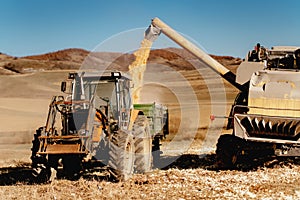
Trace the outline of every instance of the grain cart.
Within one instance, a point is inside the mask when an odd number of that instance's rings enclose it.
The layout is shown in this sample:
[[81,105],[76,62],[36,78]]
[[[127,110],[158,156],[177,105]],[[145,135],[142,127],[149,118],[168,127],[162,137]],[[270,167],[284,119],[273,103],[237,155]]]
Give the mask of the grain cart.
[[[61,90],[67,95],[61,96],[54,96],[50,104],[46,125],[38,129],[34,137],[31,157],[32,161],[33,174],[37,179],[45,181],[49,180],[51,176],[51,172],[55,171],[62,165],[64,174],[69,177],[79,176],[83,164],[92,160],[97,160],[110,167],[112,174],[120,180],[127,179],[133,172],[142,173],[151,170],[152,164],[152,149],[159,152],[159,142],[161,135],[166,133],[151,129],[148,119],[152,117],[154,126],[164,127],[167,119],[161,120],[157,120],[157,116],[152,116],[149,112],[145,116],[142,108],[144,108],[148,106],[138,105],[139,110],[134,109],[131,100],[131,81],[129,77],[119,72],[104,73],[88,72],[79,73],[70,73],[68,79],[61,84]],[[167,113],[166,107],[163,107],[163,113]],[[152,107],[154,113],[157,107]]]
[[149,124],[150,130],[151,135],[154,135],[152,152],[153,158],[153,163],[154,167],[159,165],[160,155],[164,152],[160,151],[160,149],[161,144],[160,143],[169,133],[169,115],[167,107],[166,106],[153,102],[155,103],[147,104],[134,104],[134,109],[143,111],[144,115],[147,116]]
[[146,37],[152,38],[154,36],[163,33],[178,44],[205,63],[209,67],[230,83],[240,91],[235,100],[229,115],[228,128],[233,127],[233,134],[221,135],[218,141],[216,153],[219,166],[227,168],[233,167],[244,158],[257,158],[265,155],[292,156],[300,156],[300,70],[300,47],[292,47],[280,46],[269,49],[262,47],[258,44],[255,52],[250,52],[237,69],[237,74],[232,73],[231,71],[222,65],[159,19],[155,17],[146,32]]

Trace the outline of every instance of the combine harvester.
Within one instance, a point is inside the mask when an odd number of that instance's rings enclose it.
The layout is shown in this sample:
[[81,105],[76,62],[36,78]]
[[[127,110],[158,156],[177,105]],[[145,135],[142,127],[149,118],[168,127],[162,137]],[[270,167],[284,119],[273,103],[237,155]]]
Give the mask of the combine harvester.
[[289,156],[300,156],[300,83],[300,47],[282,46],[273,47],[270,49],[266,49],[257,44],[257,51],[250,54],[247,57],[238,67],[236,75],[222,65],[159,19],[155,17],[146,32],[146,38],[155,38],[162,32],[171,39],[205,63],[213,70],[235,87],[240,91],[235,100],[230,113],[227,128],[233,128],[232,134],[221,135],[218,141],[216,153],[217,153],[217,164],[223,168],[234,168],[240,161],[258,158],[268,155]]

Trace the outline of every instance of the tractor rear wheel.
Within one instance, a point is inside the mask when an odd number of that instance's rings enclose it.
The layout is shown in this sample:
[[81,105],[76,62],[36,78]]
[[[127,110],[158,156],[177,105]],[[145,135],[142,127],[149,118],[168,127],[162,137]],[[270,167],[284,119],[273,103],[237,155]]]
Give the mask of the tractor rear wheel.
[[147,117],[143,115],[138,115],[138,116],[134,123],[133,128],[133,133],[135,141],[134,146],[135,144],[135,172],[140,173],[149,172],[152,168],[153,161],[152,152],[152,141],[149,124]]
[[118,180],[122,180],[120,181],[126,180],[132,176],[134,168],[134,154],[135,152],[133,136],[131,133],[123,131],[124,130],[119,130],[113,134],[110,141],[109,148],[109,157],[108,164],[111,169],[112,175]]

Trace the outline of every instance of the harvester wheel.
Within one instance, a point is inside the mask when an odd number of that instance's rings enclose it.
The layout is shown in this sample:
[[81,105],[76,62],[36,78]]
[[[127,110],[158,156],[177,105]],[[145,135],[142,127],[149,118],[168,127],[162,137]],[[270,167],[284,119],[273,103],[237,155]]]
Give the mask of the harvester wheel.
[[216,156],[217,160],[217,164],[218,168],[227,169],[232,169],[236,167],[239,157],[241,143],[240,139],[234,136],[234,135],[224,134],[226,135],[221,135],[218,141],[217,145]]
[[140,173],[149,172],[152,168],[153,161],[152,152],[152,140],[150,131],[149,124],[147,117],[143,115],[138,115],[138,116],[134,123],[133,128],[133,133],[135,140],[135,172]]
[[131,133],[126,132],[122,130],[118,130],[118,131],[114,133],[111,137],[111,139],[109,147],[109,159],[108,164],[111,169],[111,170],[112,175],[118,180],[122,180],[120,181],[127,180],[133,174],[134,166],[134,154],[135,152],[133,136]]

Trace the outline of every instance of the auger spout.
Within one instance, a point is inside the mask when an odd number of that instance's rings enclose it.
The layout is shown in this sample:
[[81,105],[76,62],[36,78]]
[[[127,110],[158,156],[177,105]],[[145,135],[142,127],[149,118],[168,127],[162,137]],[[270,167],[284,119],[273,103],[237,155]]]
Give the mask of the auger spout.
[[224,66],[218,62],[194,44],[185,38],[173,29],[158,18],[153,18],[152,21],[151,25],[149,27],[145,32],[145,37],[148,38],[153,41],[154,40],[159,36],[160,32],[164,33],[164,34],[175,42],[198,58],[206,64],[213,70],[220,75],[226,80],[241,91],[245,91],[249,88],[236,82],[236,75]]

